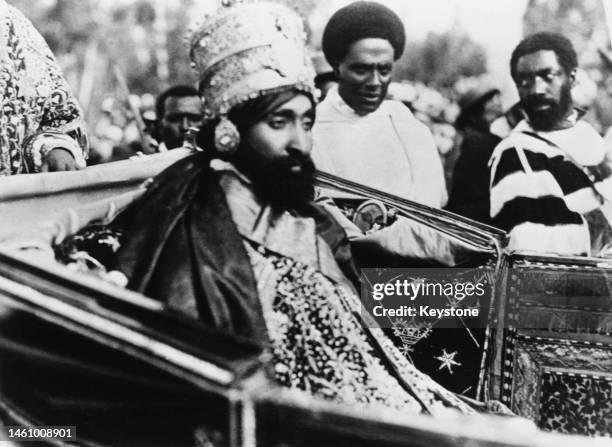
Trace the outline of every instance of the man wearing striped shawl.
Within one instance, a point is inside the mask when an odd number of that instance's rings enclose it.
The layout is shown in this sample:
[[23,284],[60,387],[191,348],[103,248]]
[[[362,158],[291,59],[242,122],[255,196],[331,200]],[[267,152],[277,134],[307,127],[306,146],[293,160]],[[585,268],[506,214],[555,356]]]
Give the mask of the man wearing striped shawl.
[[509,232],[510,238],[509,249],[563,255],[596,255],[606,248],[611,232],[606,217],[609,198],[612,198],[612,181],[610,177],[612,158],[602,138],[588,123],[578,120],[578,115],[572,106],[571,88],[574,82],[577,65],[577,55],[570,41],[561,35],[550,33],[538,33],[524,39],[515,49],[511,58],[511,73],[516,85],[526,117],[495,149],[490,161],[491,175],[490,180],[491,216],[495,225]]

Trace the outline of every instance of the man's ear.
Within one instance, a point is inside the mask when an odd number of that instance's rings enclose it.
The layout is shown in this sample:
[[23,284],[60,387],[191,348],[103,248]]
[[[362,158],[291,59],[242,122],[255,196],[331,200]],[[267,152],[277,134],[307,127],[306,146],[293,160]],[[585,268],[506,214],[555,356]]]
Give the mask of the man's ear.
[[576,80],[577,68],[575,68],[570,72],[569,77],[571,87],[574,87],[576,83]]
[[331,65],[334,75],[336,76],[337,79],[339,76],[339,64],[340,63],[336,62],[332,64]]

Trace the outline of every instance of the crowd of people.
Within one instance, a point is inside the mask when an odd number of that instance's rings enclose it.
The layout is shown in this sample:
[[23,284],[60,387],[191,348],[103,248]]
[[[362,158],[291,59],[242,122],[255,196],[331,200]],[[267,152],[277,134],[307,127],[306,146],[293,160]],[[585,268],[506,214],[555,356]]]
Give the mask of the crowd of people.
[[[460,96],[453,150],[444,145],[446,167],[430,128],[422,122],[417,99],[408,104],[387,98],[395,64],[405,50],[406,38],[401,18],[377,2],[357,1],[337,11],[326,24],[321,44],[328,67],[325,77],[315,73],[299,16],[282,5],[246,3],[227,7],[201,24],[190,39],[190,55],[198,76],[199,86],[174,86],[160,95],[155,104],[155,120],[147,130],[157,143],[138,148],[145,154],[185,147],[194,152],[154,178],[146,193],[122,212],[109,226],[119,242],[107,268],[125,274],[128,288],[161,301],[173,309],[214,328],[257,341],[271,353],[275,379],[284,386],[343,404],[389,407],[410,413],[438,414],[450,408],[469,415],[482,408],[504,410],[498,405],[477,407],[449,391],[415,368],[378,325],[359,309],[357,261],[383,259],[387,265],[400,266],[405,259],[427,259],[435,265],[456,266],[455,249],[433,229],[402,216],[373,232],[350,219],[324,191],[314,192],[315,169],[433,208],[444,208],[509,232],[509,249],[566,255],[606,255],[610,238],[608,205],[612,195],[612,156],[603,138],[581,116],[571,100],[578,62],[571,41],[558,34],[540,33],[524,38],[509,57],[509,68],[521,101],[509,111],[502,111],[499,88],[481,83]],[[20,13],[0,0],[4,13],[0,87],[3,92],[0,120],[0,175],[84,169],[89,146],[82,115],[44,41]]]

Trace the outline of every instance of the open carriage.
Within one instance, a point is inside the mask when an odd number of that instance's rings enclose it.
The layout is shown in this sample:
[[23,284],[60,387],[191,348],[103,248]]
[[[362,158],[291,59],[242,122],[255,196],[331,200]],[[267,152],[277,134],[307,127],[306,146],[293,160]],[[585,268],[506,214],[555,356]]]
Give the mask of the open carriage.
[[[120,162],[73,173],[44,174],[3,179],[0,207],[0,419],[5,425],[34,426],[76,426],[77,443],[83,445],[359,445],[485,445],[599,445],[602,441],[548,434],[521,420],[484,416],[469,420],[452,416],[442,421],[425,416],[408,419],[394,412],[366,414],[283,390],[275,385],[267,369],[268,361],[251,342],[214,332],[168,309],[160,303],[59,265],[47,248],[96,219],[109,219],[143,192],[146,180],[186,154],[179,150],[139,160]],[[400,203],[419,222],[464,245],[464,264],[490,272],[492,294],[484,305],[489,325],[469,348],[471,352],[459,385],[452,372],[433,361],[441,340],[449,341],[448,330],[434,327],[436,336],[413,339],[419,368],[459,394],[470,386],[465,398],[498,399],[543,429],[565,433],[611,436],[612,350],[609,325],[612,306],[609,278],[612,268],[605,260],[530,256],[502,251],[504,233],[448,213],[409,203]],[[475,334],[471,328],[454,328],[452,333]]]

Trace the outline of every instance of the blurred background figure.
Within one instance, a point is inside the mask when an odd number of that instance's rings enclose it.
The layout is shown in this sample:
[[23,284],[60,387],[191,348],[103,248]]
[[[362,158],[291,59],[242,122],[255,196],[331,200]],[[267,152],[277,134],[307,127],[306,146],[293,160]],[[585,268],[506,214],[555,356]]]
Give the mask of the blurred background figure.
[[95,148],[90,159],[90,164],[95,164],[109,161],[113,155],[113,150],[116,145],[120,144],[123,138],[123,134],[124,120],[118,121],[118,114],[114,98],[108,97],[101,103],[101,110],[102,114],[93,128],[92,147]]
[[[154,97],[149,94],[145,94],[140,97],[136,95],[130,95],[130,102],[138,108],[133,110],[122,101],[110,96],[104,99],[101,106],[101,114],[93,129],[92,144],[92,151],[89,162],[90,165],[126,159],[140,152],[147,152],[143,147],[151,138],[143,142],[142,134],[136,122],[135,113],[139,114],[147,125],[146,131],[153,135],[155,126]],[[156,143],[148,151],[150,154],[158,149]]]
[[497,87],[483,79],[476,85],[468,89],[459,99],[459,104],[461,111],[456,121],[456,127],[458,132],[456,152],[457,160],[452,172],[450,194],[447,209],[467,217],[486,223],[490,223],[489,212],[489,175],[488,162],[496,145],[502,140],[489,131],[491,123],[503,114],[500,91]]
[[156,123],[154,137],[159,144],[158,151],[163,152],[167,150],[174,149],[182,146],[189,128],[195,128],[200,129],[203,123],[203,118],[202,103],[198,92],[194,87],[186,85],[175,85],[162,92],[157,99],[156,104]]

